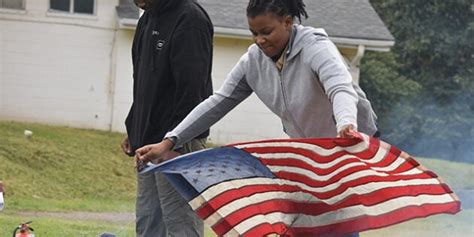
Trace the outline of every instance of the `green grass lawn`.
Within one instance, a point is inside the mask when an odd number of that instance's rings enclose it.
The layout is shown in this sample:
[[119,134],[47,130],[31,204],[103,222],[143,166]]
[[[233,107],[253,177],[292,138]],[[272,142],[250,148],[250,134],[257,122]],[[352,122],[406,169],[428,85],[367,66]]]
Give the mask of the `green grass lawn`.
[[89,221],[67,220],[56,218],[32,218],[28,219],[23,216],[20,216],[13,213],[0,213],[0,237],[11,237],[14,229],[21,223],[31,220],[34,220],[30,225],[34,230],[35,235],[39,237],[43,236],[52,237],[57,237],[72,236],[76,237],[81,236],[88,237],[93,236],[97,236],[102,233],[107,232],[116,234],[118,236],[134,236],[134,224],[132,223],[120,225],[97,221]]
[[[132,159],[122,154],[119,145],[124,134],[33,124],[6,122],[0,122],[0,180],[4,181],[5,189],[6,208],[17,210],[25,209],[34,210],[49,210],[126,211],[133,211],[133,206],[135,195],[136,182]],[[23,133],[26,128],[34,133],[31,139],[25,139]]]
[[446,214],[431,216],[427,218],[416,219],[381,229],[368,231],[361,233],[361,237],[467,237],[474,236],[474,209],[463,210],[455,215],[450,215]]
[[474,165],[465,163],[451,162],[445,160],[422,158],[416,158],[417,161],[424,166],[435,173],[454,190],[469,189],[474,190]]
[[[0,237],[11,237],[13,230],[21,223],[31,220],[34,221],[29,225],[35,230],[34,232],[37,237],[84,237],[99,236],[99,234],[107,232],[112,233],[119,237],[135,237],[134,223],[133,221],[119,224],[102,221],[72,220],[71,219],[42,217],[28,218],[27,217],[18,215],[11,211],[7,211],[5,212],[0,212]],[[209,228],[205,228],[205,237],[211,237],[215,236]]]
[[[21,210],[34,211],[63,212],[79,211],[84,212],[134,212],[136,181],[132,159],[122,154],[119,145],[124,134],[26,123],[8,122],[0,122],[0,178],[5,184],[5,210],[0,213],[0,237],[8,236],[19,223],[31,220],[37,236],[95,236],[104,232],[114,233],[118,236],[134,236],[133,223],[115,223],[100,221],[76,220],[59,218],[22,216],[18,214]],[[474,236],[474,212],[472,209],[463,211],[455,216],[447,215],[440,215],[424,219],[419,219],[382,229],[362,233],[361,237],[393,236]],[[436,173],[445,180],[448,185],[455,190],[474,189],[474,165],[426,158],[416,158],[419,162]],[[23,132],[26,128],[34,133],[31,139],[25,139]],[[214,236],[208,228],[205,236]]]

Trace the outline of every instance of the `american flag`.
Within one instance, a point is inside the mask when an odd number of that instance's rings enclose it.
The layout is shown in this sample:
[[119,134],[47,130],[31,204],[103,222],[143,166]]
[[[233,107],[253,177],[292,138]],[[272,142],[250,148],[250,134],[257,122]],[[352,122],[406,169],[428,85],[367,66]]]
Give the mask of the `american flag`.
[[422,166],[406,153],[378,139],[357,132],[354,139],[333,138],[269,140],[236,144],[187,154],[159,165],[147,168],[144,172],[160,170],[188,201],[190,205],[197,213],[215,232],[219,236],[264,236],[274,234],[282,236],[336,236],[388,226],[412,219],[443,213],[455,214],[460,211],[460,201],[447,185],[432,172]]

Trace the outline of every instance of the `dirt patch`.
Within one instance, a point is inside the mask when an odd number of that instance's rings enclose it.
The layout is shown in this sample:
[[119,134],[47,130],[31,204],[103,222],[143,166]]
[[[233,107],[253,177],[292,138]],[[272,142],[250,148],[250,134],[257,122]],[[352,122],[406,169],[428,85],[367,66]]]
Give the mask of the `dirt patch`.
[[50,212],[28,211],[20,211],[16,213],[21,216],[30,217],[47,217],[64,219],[69,220],[82,220],[101,221],[119,224],[123,225],[133,223],[135,220],[135,213],[105,213],[83,212]]

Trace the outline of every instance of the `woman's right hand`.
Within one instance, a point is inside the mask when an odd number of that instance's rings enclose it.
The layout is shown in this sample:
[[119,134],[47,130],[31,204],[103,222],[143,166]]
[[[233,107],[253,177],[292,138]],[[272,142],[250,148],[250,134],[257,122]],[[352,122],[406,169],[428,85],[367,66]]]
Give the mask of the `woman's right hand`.
[[356,131],[357,133],[357,129],[355,129],[354,125],[349,124],[344,126],[343,126],[341,130],[338,133],[338,137],[345,138],[354,138],[353,135]]
[[135,158],[136,162],[140,162],[145,164],[151,161],[156,164],[160,163],[169,159],[174,158],[174,156],[165,155],[174,147],[174,146],[173,142],[169,139],[165,138],[167,139],[165,139],[159,143],[147,145],[140,148],[135,151]]

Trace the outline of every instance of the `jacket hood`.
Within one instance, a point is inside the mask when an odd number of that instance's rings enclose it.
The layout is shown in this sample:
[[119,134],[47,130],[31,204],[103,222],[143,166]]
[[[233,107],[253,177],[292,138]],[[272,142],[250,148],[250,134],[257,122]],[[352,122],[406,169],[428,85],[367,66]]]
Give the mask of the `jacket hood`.
[[328,37],[328,35],[324,29],[322,28],[305,27],[305,26],[295,24],[293,28],[296,32],[293,39],[291,39],[291,49],[288,56],[288,60],[298,54],[301,50],[310,40],[314,40],[314,37],[307,37],[310,36],[310,35]]

